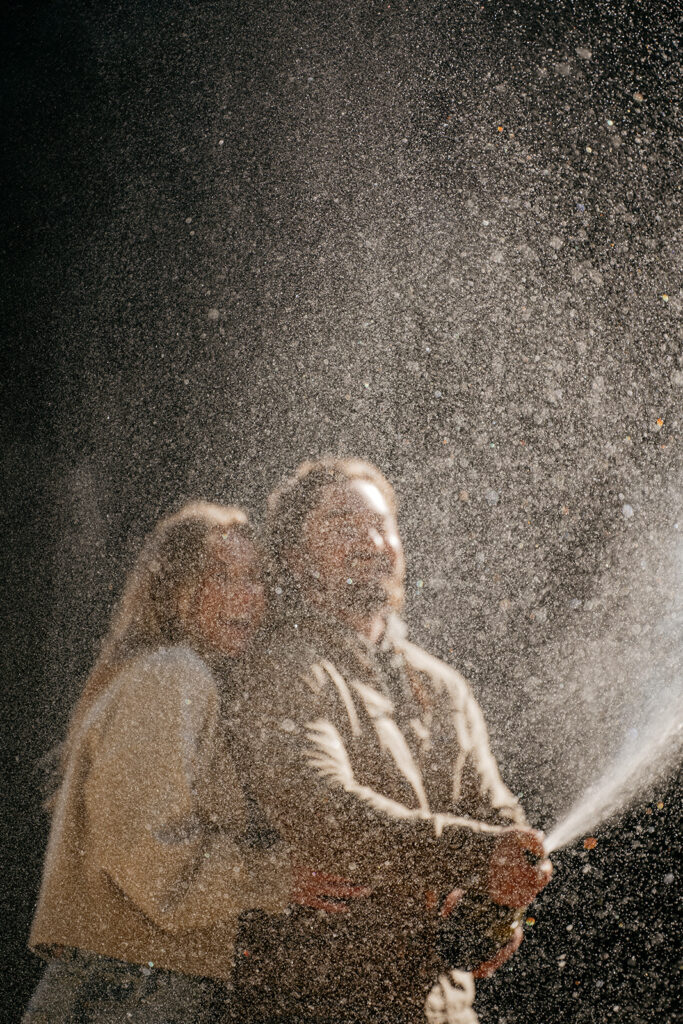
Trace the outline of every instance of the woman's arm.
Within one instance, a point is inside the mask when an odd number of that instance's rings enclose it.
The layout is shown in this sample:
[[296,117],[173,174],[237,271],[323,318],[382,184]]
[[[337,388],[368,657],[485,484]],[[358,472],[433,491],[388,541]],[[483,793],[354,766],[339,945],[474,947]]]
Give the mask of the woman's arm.
[[213,830],[197,800],[203,775],[215,768],[213,758],[220,703],[213,676],[204,662],[185,648],[162,650],[130,664],[111,685],[100,728],[93,732],[94,744],[84,792],[85,808],[99,867],[156,925],[173,931],[206,926],[254,907],[280,912],[287,903],[292,885],[288,854],[279,843],[268,851],[241,844],[238,832],[243,820],[241,791],[231,765],[221,763],[222,783],[229,787],[236,810],[234,831]]

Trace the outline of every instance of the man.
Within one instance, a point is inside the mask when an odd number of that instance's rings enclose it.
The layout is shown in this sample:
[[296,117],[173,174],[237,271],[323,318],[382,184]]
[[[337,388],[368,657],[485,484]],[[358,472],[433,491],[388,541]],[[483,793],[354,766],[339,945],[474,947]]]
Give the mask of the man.
[[[524,828],[523,812],[502,782],[489,749],[484,722],[464,678],[403,639],[393,614],[401,605],[404,566],[391,486],[376,469],[358,460],[327,460],[305,464],[270,497],[269,538],[275,571],[274,600],[280,604],[279,616],[245,678],[235,710],[234,740],[251,794],[277,830],[306,860],[372,888],[372,895],[342,918],[313,918],[308,910],[281,918],[251,917],[238,944],[238,985],[247,1001],[264,1006],[264,1020],[298,1016],[303,1020],[373,1019],[419,1021],[428,988],[445,966],[437,951],[438,926],[467,891],[470,907],[520,907],[528,903],[550,878],[550,863],[531,864],[526,855],[543,856],[540,835]],[[519,944],[520,934],[510,932],[510,913],[498,945],[507,946],[482,972],[502,961]],[[278,978],[267,973],[274,960],[280,965]],[[479,927],[470,910],[470,931]]]

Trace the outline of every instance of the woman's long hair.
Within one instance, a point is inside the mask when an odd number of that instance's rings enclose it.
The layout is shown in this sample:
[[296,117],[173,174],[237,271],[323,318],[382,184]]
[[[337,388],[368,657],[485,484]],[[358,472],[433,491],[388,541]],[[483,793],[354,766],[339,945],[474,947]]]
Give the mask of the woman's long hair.
[[238,508],[198,501],[186,505],[177,512],[162,519],[148,536],[127,580],[96,662],[72,713],[65,741],[60,752],[61,777],[79,727],[87,714],[125,662],[145,651],[182,642],[185,637],[185,630],[179,614],[178,597],[180,586],[199,582],[207,563],[208,543],[212,537],[236,530],[252,537],[246,514]]

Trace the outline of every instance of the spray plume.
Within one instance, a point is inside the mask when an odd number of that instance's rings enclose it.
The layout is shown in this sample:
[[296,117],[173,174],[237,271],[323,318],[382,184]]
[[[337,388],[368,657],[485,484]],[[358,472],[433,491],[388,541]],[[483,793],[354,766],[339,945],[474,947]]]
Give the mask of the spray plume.
[[[631,590],[644,602],[646,625],[631,622],[638,640],[628,646],[619,643],[619,638],[610,637],[593,645],[593,682],[601,676],[604,688],[617,679],[612,721],[596,719],[589,723],[589,728],[602,728],[604,742],[598,749],[604,752],[618,744],[596,782],[588,785],[584,793],[549,832],[546,846],[549,852],[561,848],[622,810],[653,787],[674,764],[680,754],[683,736],[683,543],[677,542],[672,556],[662,555],[661,536],[655,545],[650,544],[650,558],[641,558],[638,587]],[[648,600],[648,591],[655,593],[655,600]]]

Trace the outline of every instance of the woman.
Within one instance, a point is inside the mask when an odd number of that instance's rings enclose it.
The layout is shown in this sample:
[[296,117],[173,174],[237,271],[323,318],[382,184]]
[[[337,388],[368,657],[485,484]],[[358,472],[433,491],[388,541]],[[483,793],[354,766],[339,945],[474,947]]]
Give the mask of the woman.
[[219,1020],[228,1013],[226,980],[231,971],[238,914],[252,907],[277,912],[293,902],[328,908],[327,898],[349,895],[334,879],[290,866],[282,844],[260,831],[239,785],[226,743],[221,711],[231,663],[248,649],[266,611],[261,562],[244,512],[206,503],[194,503],[160,522],[147,540],[129,579],[100,656],[72,716],[62,763],[63,778],[53,805],[53,819],[39,900],[29,945],[49,961],[24,1018],[24,1024],[115,1022],[182,1024]]

